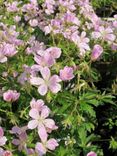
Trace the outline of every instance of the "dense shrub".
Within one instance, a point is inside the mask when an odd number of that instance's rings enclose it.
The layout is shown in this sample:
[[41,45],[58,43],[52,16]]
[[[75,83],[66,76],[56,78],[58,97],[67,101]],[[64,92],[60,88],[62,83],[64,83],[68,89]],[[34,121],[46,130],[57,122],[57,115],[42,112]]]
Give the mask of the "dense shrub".
[[117,53],[117,15],[115,14],[111,20],[101,18],[97,16],[91,3],[87,0],[30,0],[16,1],[10,0],[6,1],[2,0],[0,2],[0,104],[0,156],[25,156],[29,155],[36,156],[48,155],[65,156],[98,156],[117,155],[117,134],[116,130],[117,126]]

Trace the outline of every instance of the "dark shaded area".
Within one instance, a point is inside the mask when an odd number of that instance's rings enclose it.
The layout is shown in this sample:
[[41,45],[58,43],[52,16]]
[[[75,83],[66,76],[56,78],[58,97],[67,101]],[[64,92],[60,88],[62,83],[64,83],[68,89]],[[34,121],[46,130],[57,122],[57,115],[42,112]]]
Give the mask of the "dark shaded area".
[[[96,108],[96,113],[98,124],[97,129],[96,127],[95,133],[101,136],[101,140],[103,141],[97,142],[95,143],[98,144],[99,144],[103,150],[104,154],[104,156],[117,156],[117,150],[115,151],[113,151],[110,149],[109,148],[111,136],[114,136],[112,137],[117,138],[117,126],[114,125],[111,129],[108,124],[107,126],[106,124],[111,117],[113,124],[117,119],[117,106],[115,106],[111,104],[106,103],[106,104],[100,106]],[[114,56],[112,60],[108,62],[100,62],[96,64],[94,63],[95,68],[99,71],[100,71],[101,76],[101,80],[97,83],[95,84],[99,90],[103,92],[104,91],[106,90],[108,92],[106,89],[110,89],[111,92],[111,86],[113,82],[116,78],[117,74],[117,58]],[[115,104],[117,103],[117,97],[116,95]]]

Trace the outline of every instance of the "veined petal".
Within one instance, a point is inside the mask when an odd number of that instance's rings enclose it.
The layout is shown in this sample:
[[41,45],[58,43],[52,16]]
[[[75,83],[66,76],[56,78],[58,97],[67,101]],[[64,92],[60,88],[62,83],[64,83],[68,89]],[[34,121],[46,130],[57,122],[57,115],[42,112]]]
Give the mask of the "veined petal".
[[41,112],[41,118],[45,119],[46,118],[49,116],[50,110],[48,107],[44,107]]
[[46,154],[46,150],[47,151],[43,144],[39,142],[38,142],[35,147],[35,150],[41,155]]
[[31,77],[30,79],[30,83],[33,85],[37,85],[38,86],[44,83],[44,80],[42,78],[36,77]]
[[36,109],[31,109],[29,113],[29,116],[33,118],[33,119],[37,119],[38,120],[40,116],[38,110]]
[[30,122],[29,120],[28,127],[30,129],[35,129],[38,125],[38,120],[31,120]]
[[38,88],[38,91],[40,95],[44,96],[47,92],[48,88],[46,84],[42,84],[44,85],[40,85]]
[[50,119],[46,119],[44,120],[44,124],[47,128],[51,129],[54,128],[55,124],[54,120]]
[[41,72],[42,77],[46,80],[48,80],[50,77],[50,69],[47,67],[43,67],[45,68],[42,68],[40,72]]
[[47,136],[48,138],[47,132],[43,124],[42,125],[38,127],[38,133],[40,137],[42,142],[46,142],[47,140]]
[[56,93],[60,91],[61,89],[61,85],[57,83],[49,85],[49,89],[53,92],[51,93]]

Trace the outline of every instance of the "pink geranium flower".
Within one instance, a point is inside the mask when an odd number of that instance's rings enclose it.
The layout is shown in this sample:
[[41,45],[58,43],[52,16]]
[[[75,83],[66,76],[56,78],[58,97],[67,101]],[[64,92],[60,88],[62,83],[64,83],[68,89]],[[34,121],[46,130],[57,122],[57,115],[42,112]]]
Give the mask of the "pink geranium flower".
[[38,65],[42,66],[43,67],[48,66],[46,67],[50,67],[56,62],[55,59],[59,58],[61,54],[61,49],[56,47],[52,47],[50,48],[49,48],[45,50],[41,50],[37,51],[37,54],[39,55],[35,55],[34,59]]
[[31,109],[38,109],[36,110],[41,111],[44,107],[44,101],[40,99],[38,100],[36,100],[33,98],[30,103]]
[[8,151],[4,151],[3,153],[3,156],[13,156],[11,152],[7,150]]
[[88,153],[87,156],[96,156],[98,155],[94,152],[92,151]]
[[19,93],[15,90],[9,90],[4,93],[3,94],[3,99],[8,102],[13,102],[17,100],[19,98],[20,94],[21,93]]
[[4,135],[4,132],[1,126],[0,129],[0,146],[2,146],[6,144],[7,139]]
[[40,113],[37,109],[31,109],[29,113],[30,117],[32,117],[33,120],[29,121],[28,126],[29,129],[33,129],[38,128],[38,132],[40,137],[40,131],[42,135],[42,132],[47,135],[47,130],[45,129],[55,129],[55,124],[54,120],[53,120],[49,118],[47,118],[49,115],[50,111],[48,107],[44,107]]
[[86,37],[86,33],[87,32],[83,31],[80,36],[76,33],[73,33],[71,37],[71,40],[76,44],[80,51],[80,56],[84,56],[87,50],[88,52],[90,49],[89,44],[89,40],[90,42],[89,38]]
[[40,72],[41,72],[42,78],[38,77],[33,77],[33,75],[30,79],[31,84],[37,86],[38,86],[38,91],[41,95],[45,95],[47,93],[48,89],[51,90],[52,93],[56,93],[60,91],[61,89],[61,85],[58,83],[61,82],[61,78],[60,80],[59,76],[55,75],[51,76],[50,69],[48,67],[44,67]]
[[93,49],[91,56],[91,60],[97,60],[99,58],[103,51],[103,49],[100,45],[96,44]]
[[60,77],[63,81],[70,80],[74,78],[73,72],[73,68],[71,67],[65,66],[64,69],[60,70]]
[[98,38],[102,39],[106,41],[110,41],[113,42],[114,41],[116,37],[113,33],[113,32],[112,28],[108,27],[106,28],[102,26],[101,26],[97,29],[99,30],[92,33],[92,37],[98,39]]
[[42,142],[38,142],[35,147],[36,152],[40,154],[38,155],[42,155],[46,154],[46,153],[48,149],[54,151],[52,150],[56,150],[55,149],[58,145],[57,141],[56,140],[52,138],[48,140],[47,141],[47,137],[48,137],[46,133],[43,132],[45,131],[40,131],[40,137]]
[[12,140],[12,143],[17,146],[18,146],[18,150],[21,151],[24,149],[25,149],[27,138],[27,134],[26,133],[27,127],[25,126],[21,128],[16,126],[14,126],[11,131],[11,133],[16,135],[17,137],[17,138]]

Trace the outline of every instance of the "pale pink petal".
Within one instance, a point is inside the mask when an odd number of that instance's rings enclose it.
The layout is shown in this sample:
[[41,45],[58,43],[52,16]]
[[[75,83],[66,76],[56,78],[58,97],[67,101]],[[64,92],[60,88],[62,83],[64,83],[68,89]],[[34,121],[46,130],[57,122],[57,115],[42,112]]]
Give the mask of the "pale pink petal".
[[38,125],[38,120],[32,120],[28,122],[28,128],[31,129],[35,129]]
[[54,120],[50,119],[46,119],[44,120],[44,124],[47,128],[51,129],[54,128],[55,124]]
[[92,151],[88,153],[87,156],[96,156],[98,155],[94,152]]
[[55,63],[55,59],[48,53],[45,53],[44,58],[45,61],[47,66],[50,67]]
[[31,109],[29,113],[29,116],[33,118],[33,119],[37,119],[38,120],[40,116],[39,117],[39,113],[37,109]]
[[61,55],[61,49],[56,47],[53,47],[49,48],[45,51],[48,51],[51,55],[53,58],[59,58]]
[[50,69],[48,67],[44,67],[41,71],[41,74],[44,79],[47,80],[50,78]]
[[61,89],[61,85],[57,83],[53,85],[52,83],[49,87],[49,88],[52,92],[53,93],[58,93]]
[[47,151],[43,144],[39,142],[38,142],[35,147],[35,150],[41,155],[46,154],[46,150]]
[[30,83],[33,85],[37,85],[38,86],[44,83],[44,80],[42,78],[36,77],[31,77],[30,79]]
[[7,61],[7,57],[3,56],[1,57],[0,55],[0,63],[3,63]]
[[51,150],[55,150],[55,149],[58,145],[57,141],[54,139],[50,139],[47,141],[47,145],[46,143],[47,148]]
[[46,142],[47,140],[48,135],[47,134],[46,130],[43,124],[40,126],[39,125],[38,132],[38,133],[40,137],[42,142]]
[[41,114],[41,118],[45,118],[44,119],[48,117],[50,112],[50,109],[48,107],[44,107],[42,110]]
[[4,136],[0,138],[0,146],[2,146],[6,144],[7,138]]
[[61,80],[59,76],[57,75],[53,75],[50,79],[49,83],[50,81],[51,85],[52,83],[55,84],[57,82],[61,82]]
[[48,88],[46,84],[42,84],[44,85],[40,85],[38,88],[38,91],[40,95],[44,96],[47,92]]

